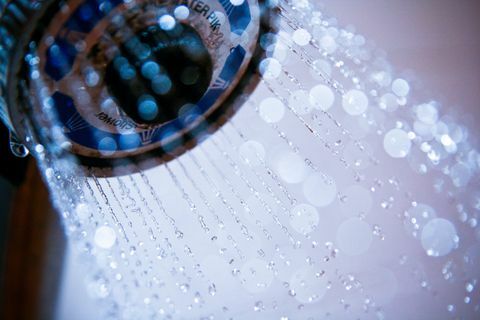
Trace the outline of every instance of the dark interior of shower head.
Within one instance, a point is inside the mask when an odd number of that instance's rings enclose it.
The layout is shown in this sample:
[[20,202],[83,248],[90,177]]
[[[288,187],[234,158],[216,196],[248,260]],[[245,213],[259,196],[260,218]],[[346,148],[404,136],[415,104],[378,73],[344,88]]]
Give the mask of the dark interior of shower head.
[[105,74],[105,83],[112,97],[121,110],[138,124],[159,124],[171,121],[177,118],[182,107],[197,103],[207,90],[211,80],[213,66],[211,57],[200,36],[194,28],[186,24],[180,23],[170,30],[164,30],[158,25],[149,26],[139,31],[119,47],[119,53],[108,63]]

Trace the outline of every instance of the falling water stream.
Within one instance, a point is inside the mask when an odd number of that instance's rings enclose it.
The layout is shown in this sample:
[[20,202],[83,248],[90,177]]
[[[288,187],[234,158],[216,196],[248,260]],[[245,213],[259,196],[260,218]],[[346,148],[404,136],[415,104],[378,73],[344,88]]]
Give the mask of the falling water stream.
[[[417,91],[407,78],[400,77],[382,56],[378,56],[362,35],[339,25],[311,0],[278,0],[279,31],[263,35],[259,42],[267,54],[257,67],[262,77],[254,92],[244,95],[245,103],[220,129],[203,137],[197,146],[162,164],[131,162],[114,168],[88,167],[79,163],[74,155],[38,144],[33,150],[80,264],[85,270],[87,290],[98,303],[104,317],[114,319],[423,319],[473,319],[479,315],[480,231],[477,225],[480,212],[479,168],[480,154],[473,146],[467,129],[441,110],[441,104]],[[33,131],[27,122],[25,130]]]

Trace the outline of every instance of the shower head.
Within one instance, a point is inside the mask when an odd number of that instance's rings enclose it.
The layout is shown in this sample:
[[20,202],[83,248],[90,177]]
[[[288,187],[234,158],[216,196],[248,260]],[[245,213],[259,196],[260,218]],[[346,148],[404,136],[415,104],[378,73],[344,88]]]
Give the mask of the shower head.
[[103,1],[99,0],[41,1],[32,2],[20,0],[0,4],[0,116],[12,133],[11,145],[18,155],[26,154],[25,144],[30,149],[39,144],[55,152],[67,152],[76,156],[82,164],[97,167],[120,167],[128,163],[138,163],[153,159],[155,163],[164,162],[181,154],[213,132],[235,113],[258,83],[257,68],[264,54],[260,41],[262,36],[275,30],[275,10],[269,1],[186,0],[182,1]]
[[0,67],[2,117],[18,139],[11,142],[22,155],[22,142],[32,151],[72,245],[72,251],[84,271],[87,292],[102,305],[97,311],[108,319],[215,318],[277,319],[282,318],[444,318],[448,316],[474,318],[480,309],[473,293],[479,277],[479,174],[480,155],[467,128],[417,89],[409,76],[396,73],[383,54],[350,26],[342,27],[313,0],[180,0],[68,0],[31,3],[27,0],[0,0]]

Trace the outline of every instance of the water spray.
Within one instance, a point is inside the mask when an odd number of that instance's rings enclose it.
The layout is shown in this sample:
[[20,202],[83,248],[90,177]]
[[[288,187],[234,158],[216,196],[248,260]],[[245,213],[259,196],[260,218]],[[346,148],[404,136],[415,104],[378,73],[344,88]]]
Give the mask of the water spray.
[[98,301],[103,318],[119,319],[178,318],[225,319],[353,319],[476,317],[480,309],[478,302],[480,194],[478,176],[480,157],[467,128],[441,110],[441,104],[417,91],[408,77],[399,76],[388,62],[358,32],[341,26],[314,2],[302,0],[258,1],[243,0],[127,1],[0,1],[0,116],[11,131],[12,152],[23,157],[30,151],[37,160],[76,256],[84,267],[89,294]]

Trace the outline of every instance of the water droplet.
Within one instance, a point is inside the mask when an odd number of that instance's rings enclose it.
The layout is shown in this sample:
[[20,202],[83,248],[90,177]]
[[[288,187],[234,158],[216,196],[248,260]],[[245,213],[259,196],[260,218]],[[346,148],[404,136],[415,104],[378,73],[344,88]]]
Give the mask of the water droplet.
[[86,220],[89,216],[90,218],[91,213],[87,204],[83,203],[80,203],[76,206],[75,211],[79,220]]
[[359,115],[363,113],[367,110],[369,102],[367,97],[365,93],[359,90],[349,90],[343,97],[342,100],[342,105],[345,111],[350,115],[354,116]]
[[182,239],[184,235],[183,232],[182,232],[178,230],[176,230],[175,233],[177,239]]
[[395,79],[392,84],[392,91],[398,96],[403,97],[408,95],[410,90],[410,87],[407,81],[403,79]]
[[307,174],[307,169],[306,165],[303,160],[298,154],[291,152],[287,152],[278,156],[276,160],[276,168],[279,175],[285,182],[290,183],[298,183],[304,180]]
[[375,224],[373,226],[373,234],[378,237],[382,240],[385,240],[385,237],[383,233],[382,229],[379,225]]
[[243,161],[248,165],[253,166],[257,166],[261,165],[265,158],[265,148],[259,141],[250,140],[243,143],[239,148],[239,153]]
[[282,69],[282,66],[279,61],[273,58],[266,58],[261,61],[259,66],[259,70],[264,79],[269,80],[275,79],[279,77],[281,73]]
[[109,137],[103,137],[98,143],[98,150],[103,154],[101,155],[109,156],[113,154],[114,154],[117,149],[117,145],[115,140],[113,138]]
[[204,302],[200,293],[198,292],[196,292],[194,298],[194,300],[193,298],[195,304],[200,304]]
[[235,6],[239,6],[243,4],[245,1],[246,0],[230,0],[230,3]]
[[310,41],[312,37],[310,33],[307,30],[303,29],[299,29],[295,30],[292,36],[292,39],[297,45],[302,46],[306,46]]
[[189,288],[190,288],[189,284],[185,283],[184,283],[179,286],[180,290],[184,293],[188,292]]
[[335,96],[332,90],[328,86],[324,85],[317,85],[310,90],[310,102],[314,108],[325,111],[331,108],[335,100]]
[[283,103],[278,99],[273,97],[270,97],[263,99],[259,106],[259,112],[260,116],[264,121],[268,123],[272,123],[279,122],[283,117],[285,113],[285,107]]
[[94,238],[95,244],[99,247],[104,249],[108,249],[112,247],[115,244],[116,240],[116,234],[114,230],[110,227],[106,226],[102,226],[98,228],[97,227]]
[[424,249],[429,256],[437,257],[446,255],[450,253],[458,244],[458,236],[454,225],[448,220],[441,218],[436,218],[429,221],[424,227],[421,234],[421,242]]
[[209,286],[208,291],[211,296],[215,296],[215,295],[217,292],[216,287],[214,283],[213,283]]
[[176,23],[175,18],[170,15],[166,14],[160,17],[158,21],[159,24],[162,29],[167,31],[171,30],[175,27]]
[[405,157],[409,154],[410,150],[412,144],[407,132],[401,129],[393,129],[385,134],[383,143],[385,151],[393,158],[401,158]]
[[179,20],[184,20],[188,18],[190,13],[190,12],[187,6],[183,5],[180,5],[175,8],[174,13],[175,18]]
[[433,208],[425,204],[418,203],[409,208],[404,214],[405,218],[404,222],[404,226],[408,234],[413,235],[411,236],[418,237],[421,233],[424,226],[432,219],[436,217],[436,213]]
[[255,312],[259,312],[263,310],[264,308],[264,306],[262,301],[256,301],[254,305],[254,310]]
[[312,206],[308,204],[300,204],[296,206],[291,211],[292,215],[290,219],[290,223],[294,230],[302,234],[307,234],[315,230],[318,225],[319,221],[319,215],[317,210]]
[[457,163],[451,167],[450,170],[450,176],[454,185],[457,187],[462,187],[467,186],[472,176],[472,172],[468,166],[466,164],[462,163]]
[[451,313],[452,313],[456,310],[455,309],[454,305],[450,304],[448,305],[447,306],[447,310]]
[[416,110],[416,115],[418,119],[419,120],[423,123],[425,124],[432,125],[436,123],[438,119],[438,110],[433,104],[427,103],[419,105],[415,108]]
[[467,284],[466,282],[465,289],[468,293],[471,293],[473,291],[474,287],[474,285],[472,283],[468,282]]
[[328,53],[331,54],[336,51],[336,50],[338,46],[335,38],[330,35],[326,34],[327,35],[323,35],[319,40],[319,43],[320,47]]
[[395,111],[398,107],[399,106],[398,102],[398,98],[394,95],[390,93],[385,93],[380,99],[380,100],[379,104],[380,108],[386,111],[391,112]]

